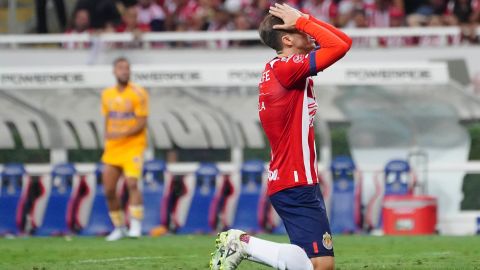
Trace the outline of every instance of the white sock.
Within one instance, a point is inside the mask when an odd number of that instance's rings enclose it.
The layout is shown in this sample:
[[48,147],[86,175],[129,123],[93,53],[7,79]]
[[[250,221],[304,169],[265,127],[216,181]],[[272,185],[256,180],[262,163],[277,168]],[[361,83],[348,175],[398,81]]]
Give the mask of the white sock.
[[247,245],[247,254],[252,257],[252,261],[254,261],[266,264],[272,267],[276,267],[277,265],[278,257],[281,244],[265,240],[250,236]]
[[278,264],[277,269],[282,270],[313,270],[313,265],[311,261],[303,249],[296,245],[290,244],[282,244],[282,246],[280,247]]
[[280,270],[313,270],[313,265],[303,249],[295,245],[289,244],[277,243],[250,236],[247,245],[247,254],[252,257],[247,258],[253,261],[262,263]]

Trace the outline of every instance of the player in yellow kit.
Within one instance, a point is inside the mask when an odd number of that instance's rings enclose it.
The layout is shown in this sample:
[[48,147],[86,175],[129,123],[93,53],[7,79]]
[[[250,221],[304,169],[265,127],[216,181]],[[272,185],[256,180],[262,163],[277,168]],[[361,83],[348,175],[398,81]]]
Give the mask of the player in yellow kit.
[[[105,149],[101,160],[105,165],[102,178],[110,216],[115,228],[105,240],[109,241],[118,240],[126,236],[133,237],[141,237],[141,222],[143,218],[143,199],[139,184],[142,174],[143,156],[147,143],[148,94],[146,90],[130,81],[130,64],[126,58],[118,58],[114,63],[114,72],[117,82],[115,86],[105,89],[102,94],[102,113],[105,118]],[[129,202],[130,228],[127,233],[124,220],[124,214],[120,207],[120,203],[116,193],[116,187],[119,179],[122,175],[126,178],[129,194]]]

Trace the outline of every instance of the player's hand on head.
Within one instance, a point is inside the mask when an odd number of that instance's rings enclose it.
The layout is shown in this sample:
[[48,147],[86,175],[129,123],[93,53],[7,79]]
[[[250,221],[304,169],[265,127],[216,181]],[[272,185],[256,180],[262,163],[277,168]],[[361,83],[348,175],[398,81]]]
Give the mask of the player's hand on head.
[[274,25],[273,27],[274,29],[285,30],[290,30],[295,29],[295,25],[298,18],[302,17],[304,13],[302,13],[296,9],[286,4],[280,4],[276,3],[275,6],[271,6],[269,12],[271,14],[283,20],[284,24],[280,25]]
[[305,18],[308,19],[310,15],[302,12],[299,10],[285,3],[284,3],[280,5],[286,8],[291,9],[298,13],[299,15],[300,13],[300,16]]

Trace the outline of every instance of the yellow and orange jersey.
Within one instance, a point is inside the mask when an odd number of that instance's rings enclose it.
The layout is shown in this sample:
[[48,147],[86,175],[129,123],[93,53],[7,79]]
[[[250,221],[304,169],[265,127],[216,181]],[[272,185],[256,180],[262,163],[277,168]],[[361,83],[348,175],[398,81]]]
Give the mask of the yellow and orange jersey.
[[[148,117],[148,110],[149,97],[147,91],[143,88],[133,83],[129,82],[124,91],[120,92],[116,86],[107,88],[103,91],[101,99],[102,105],[102,114],[106,117],[107,123],[105,132],[123,132],[135,126],[136,122],[136,117]],[[104,156],[109,153],[113,155],[134,151],[143,151],[147,145],[147,128],[136,135],[124,138],[106,140],[105,145],[105,152]]]

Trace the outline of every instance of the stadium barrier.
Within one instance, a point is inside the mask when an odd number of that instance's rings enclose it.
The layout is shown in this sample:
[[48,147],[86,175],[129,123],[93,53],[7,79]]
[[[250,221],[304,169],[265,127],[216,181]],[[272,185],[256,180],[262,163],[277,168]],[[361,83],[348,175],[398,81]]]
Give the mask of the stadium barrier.
[[322,179],[325,184],[321,185],[327,211],[328,215],[330,219],[331,229],[333,233],[355,233],[361,231],[364,227],[363,223],[364,219],[363,215],[362,194],[362,175],[351,158],[346,156],[338,156],[333,159],[328,171]]
[[[443,235],[475,235],[477,227],[476,222],[477,218],[480,217],[480,211],[470,210],[466,211],[450,212],[442,214],[440,207],[437,216],[437,232]],[[428,185],[422,194],[432,195],[432,185],[435,185],[435,181],[421,178],[422,171],[426,171],[430,174],[434,173],[448,175],[454,173],[463,172],[466,174],[480,174],[480,161],[469,161],[462,163],[442,163],[428,164],[423,168],[416,168],[415,164],[413,164],[413,170],[419,179],[415,179],[420,186],[415,188],[415,189],[424,187],[428,181]],[[363,175],[370,174],[377,175],[381,175],[384,169],[380,164],[362,164],[361,168],[360,168]],[[364,182],[374,182],[374,178],[364,178]],[[453,193],[462,191],[460,190],[450,190]],[[447,196],[444,192],[441,196]]]
[[142,183],[143,197],[144,204],[150,206],[145,209],[144,218],[142,228],[144,234],[148,234],[152,229],[156,228],[161,220],[161,213],[162,199],[164,195],[167,179],[171,179],[172,175],[168,172],[166,163],[161,160],[149,160],[144,163],[144,175]]
[[[211,87],[230,86],[234,87],[257,86],[260,79],[263,63],[259,62],[248,64],[201,64],[189,63],[162,65],[132,65],[132,81],[147,88],[158,87]],[[357,86],[372,85],[436,85],[447,84],[450,80],[447,63],[441,62],[418,61],[416,62],[386,63],[379,62],[338,64],[322,72],[322,76],[314,77],[314,81],[322,85],[348,86],[353,85]],[[91,66],[24,67],[0,68],[0,89],[12,90],[23,89],[37,90],[46,89],[80,89],[91,88],[100,89],[115,82],[111,72],[111,66],[101,65]]]
[[[253,205],[235,205],[238,201],[238,197],[232,197],[235,202],[229,205],[224,203],[217,204],[221,206],[218,211],[212,208],[214,197],[218,203],[218,195],[224,194],[220,184],[224,183],[225,178],[219,178],[220,180],[216,182],[216,191],[209,192],[210,196],[203,202],[192,201],[192,203],[204,208],[200,213],[193,211],[203,216],[204,224],[200,226],[192,225],[188,225],[185,230],[178,228],[172,231],[182,233],[187,233],[200,232],[207,233],[213,231],[228,228],[236,224],[241,225],[243,229],[254,232],[265,231],[282,232],[282,227],[278,220],[278,216],[267,217],[267,219],[274,219],[270,225],[263,223],[262,216],[264,209],[272,206],[262,204],[263,197],[261,193],[252,194],[248,195],[250,199],[255,197],[259,204],[249,203]],[[464,211],[454,215],[447,215],[439,218],[437,229],[441,234],[475,234],[477,229],[477,219],[480,215],[480,211]],[[83,217],[79,218],[76,223],[68,224],[68,230],[59,232],[54,230],[50,227],[48,232],[39,230],[39,233],[43,235],[62,234],[78,231],[83,235],[104,235],[111,227],[106,210],[95,214],[98,209],[92,208],[92,215],[89,222],[93,222],[98,216],[104,214],[101,218],[108,225],[101,228],[104,230],[88,230],[87,216],[90,210],[86,205],[90,205],[93,203],[86,203],[83,210],[77,209],[76,213],[82,213]],[[448,172],[462,170],[472,173],[480,174],[480,162],[470,162],[463,164],[446,164],[429,166],[428,170],[434,170],[438,172]],[[36,221],[33,228],[26,225],[17,224],[17,229],[7,229],[3,228],[2,234],[15,232],[29,232],[42,227],[43,213],[48,206],[37,208],[36,212],[27,212],[25,217],[29,216]],[[200,163],[174,163],[168,165],[168,170],[170,175],[179,174],[183,175],[194,174],[197,169],[202,167]],[[25,167],[29,177],[24,179],[31,178],[37,176],[49,175],[53,168],[49,165],[26,165]],[[257,223],[258,227],[250,221],[245,222],[232,219],[234,217],[238,218],[244,215],[236,216],[237,211],[244,211],[235,209],[244,207],[247,208],[252,212],[258,213]],[[218,171],[219,175],[232,175],[240,173],[242,169],[230,163],[218,163]],[[77,174],[87,176],[96,174],[97,168],[96,164],[76,164]],[[368,171],[379,173],[384,171],[377,166],[374,165],[362,167],[361,173]],[[182,226],[187,223],[189,213],[193,210],[188,206],[180,211],[187,211],[182,214],[186,219],[184,224],[179,224]],[[149,222],[149,228],[153,228],[161,222],[159,220]],[[147,208],[152,207],[151,211],[158,211],[158,206],[148,204]],[[214,223],[209,223],[212,215],[220,219]],[[325,173],[327,168],[321,163],[318,169]],[[104,197],[92,199],[86,201],[94,201],[99,199],[105,204]],[[68,205],[71,205],[75,201],[71,195]],[[60,215],[57,210],[55,214],[68,219],[67,215]],[[74,184],[73,189],[78,189],[79,183],[77,180],[77,184]],[[235,180],[240,186],[242,182],[239,178]],[[230,215],[230,219],[225,216],[226,210]],[[6,224],[2,214],[2,226]],[[0,200],[5,200],[6,196],[0,196]],[[198,186],[199,193],[204,186]],[[20,196],[15,201],[15,205],[19,202]],[[240,191],[239,194],[246,194],[245,191]],[[12,204],[11,209],[18,208]],[[83,227],[86,231],[77,230]],[[77,223],[83,219],[83,224]],[[148,229],[143,232],[148,234]],[[226,217],[227,221],[221,219]],[[158,202],[159,198],[154,199]],[[61,228],[65,228],[64,224]]]
[[[45,212],[42,218],[42,222],[38,224],[34,231],[35,235],[64,235],[72,232],[77,233],[87,225],[91,214],[92,204],[95,197],[96,189],[94,174],[90,173],[86,174],[78,174],[73,164],[67,163],[63,163],[54,166],[51,173],[47,176],[42,177],[48,188],[48,195],[46,199]],[[39,207],[36,207],[37,212]]]
[[[144,33],[140,36],[129,33],[79,34],[38,34],[16,35],[4,35],[0,36],[0,45],[6,45],[15,48],[21,45],[30,44],[75,43],[91,43],[102,44],[106,43],[139,42],[143,42],[143,47],[149,47],[151,43],[184,42],[214,42],[259,40],[258,32],[252,30],[248,31],[226,31],[204,32],[178,32]],[[450,44],[455,45],[459,44],[462,31],[460,27],[399,27],[397,28],[367,28],[363,29],[359,28],[343,29],[347,34],[354,39],[359,38],[369,38],[376,39],[384,37],[417,37],[421,36],[432,37],[437,37],[442,41],[438,44],[446,45]],[[371,43],[374,47],[380,44],[378,40]],[[448,38],[453,38],[454,42],[449,42]],[[479,27],[476,34],[480,33]]]
[[16,219],[17,213],[17,205],[23,193],[22,187],[29,179],[24,166],[21,164],[8,164],[1,167],[0,195],[0,234],[7,234],[15,232],[17,229]]
[[[145,163],[142,187],[146,209],[143,231],[146,235],[161,224],[173,233],[208,233],[222,230],[236,226],[247,231],[256,233],[261,231],[284,232],[280,226],[278,217],[265,199],[265,166],[263,162],[246,162],[241,171],[233,170],[220,171],[218,165],[200,163],[194,171],[187,167],[169,172],[164,161],[152,160]],[[1,181],[6,189],[21,180],[16,193],[0,194],[0,209],[3,213],[0,217],[0,235],[8,234],[59,235],[75,234],[86,235],[104,235],[113,228],[109,218],[102,186],[97,177],[101,176],[102,166],[88,164],[77,164],[78,169],[72,164],[64,163],[52,167],[34,166],[23,170],[21,165],[6,165]],[[128,210],[128,193],[122,178],[117,187],[117,193],[123,209]],[[243,180],[239,178],[241,173],[244,177]],[[129,224],[128,214],[125,221]],[[253,179],[251,173],[255,174]]]

